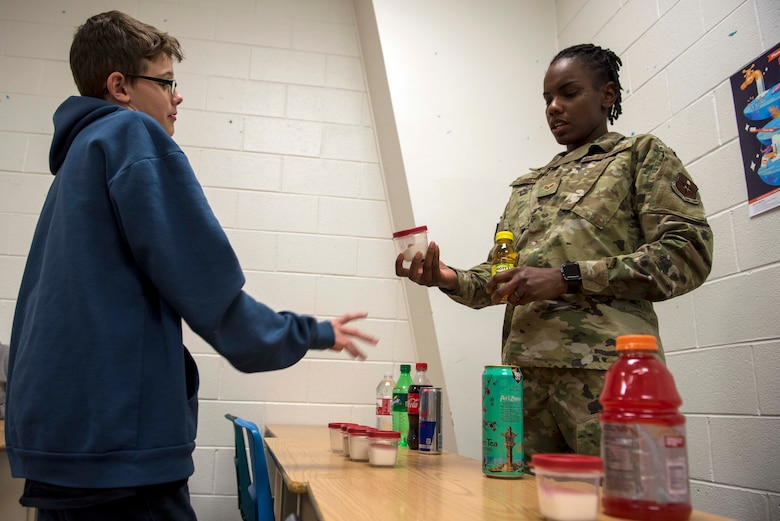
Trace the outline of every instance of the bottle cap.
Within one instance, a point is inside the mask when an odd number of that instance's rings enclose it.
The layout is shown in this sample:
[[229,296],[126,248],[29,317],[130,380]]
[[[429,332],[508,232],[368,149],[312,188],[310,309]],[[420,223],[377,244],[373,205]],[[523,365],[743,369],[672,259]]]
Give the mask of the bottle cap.
[[496,233],[495,238],[496,241],[504,239],[513,240],[514,237],[512,232],[510,231],[500,231]]
[[409,364],[402,364],[400,367],[401,372],[409,372],[411,368],[411,365]]
[[428,366],[426,362],[417,362],[416,365],[416,370],[418,371],[423,370],[427,370]]
[[618,352],[630,350],[655,351],[658,351],[657,341],[654,335],[623,335],[616,338],[616,349]]

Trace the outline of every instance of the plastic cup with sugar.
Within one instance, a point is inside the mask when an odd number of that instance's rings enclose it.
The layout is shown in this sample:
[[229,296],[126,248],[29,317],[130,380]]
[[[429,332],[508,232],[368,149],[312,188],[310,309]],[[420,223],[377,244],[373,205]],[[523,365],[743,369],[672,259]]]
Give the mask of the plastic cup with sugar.
[[603,463],[600,457],[572,454],[533,454],[531,463],[537,478],[537,487],[540,509],[543,516],[550,521],[596,521],[599,512],[601,480],[603,476]]
[[403,255],[405,265],[408,266],[411,262],[415,255],[419,252],[424,256],[428,248],[427,227],[425,225],[398,231],[393,233],[393,238],[396,248],[397,255]]

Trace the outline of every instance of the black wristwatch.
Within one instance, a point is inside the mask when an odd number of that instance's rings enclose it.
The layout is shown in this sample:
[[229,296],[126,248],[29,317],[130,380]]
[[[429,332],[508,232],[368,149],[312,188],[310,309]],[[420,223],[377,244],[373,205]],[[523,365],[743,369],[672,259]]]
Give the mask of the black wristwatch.
[[568,287],[567,292],[569,294],[579,293],[582,285],[582,280],[581,271],[578,263],[566,261],[561,266],[561,272],[563,280],[567,283]]

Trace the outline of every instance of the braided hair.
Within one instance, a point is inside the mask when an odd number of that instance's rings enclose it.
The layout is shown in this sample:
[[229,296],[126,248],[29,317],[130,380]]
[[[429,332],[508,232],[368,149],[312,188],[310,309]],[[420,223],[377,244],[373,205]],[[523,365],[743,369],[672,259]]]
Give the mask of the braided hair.
[[622,98],[621,93],[621,87],[618,73],[619,69],[622,64],[621,60],[613,51],[596,46],[592,44],[579,44],[567,48],[559,52],[553,59],[550,64],[551,65],[561,59],[566,58],[575,58],[583,61],[593,72],[594,78],[598,83],[599,87],[611,81],[615,83],[616,87],[616,98],[608,114],[608,119],[611,125],[615,121],[622,112],[621,102]]

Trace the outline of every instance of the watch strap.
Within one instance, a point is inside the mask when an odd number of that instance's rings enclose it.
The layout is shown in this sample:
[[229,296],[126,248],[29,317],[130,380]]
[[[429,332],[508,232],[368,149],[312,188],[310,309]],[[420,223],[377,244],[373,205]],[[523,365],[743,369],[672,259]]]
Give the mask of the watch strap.
[[582,282],[581,271],[578,263],[572,262],[566,262],[561,265],[561,273],[564,280],[567,284],[567,294],[573,294],[580,293]]

